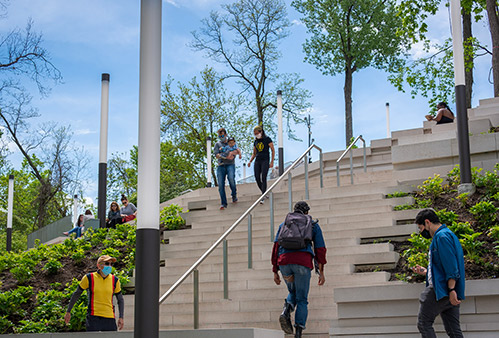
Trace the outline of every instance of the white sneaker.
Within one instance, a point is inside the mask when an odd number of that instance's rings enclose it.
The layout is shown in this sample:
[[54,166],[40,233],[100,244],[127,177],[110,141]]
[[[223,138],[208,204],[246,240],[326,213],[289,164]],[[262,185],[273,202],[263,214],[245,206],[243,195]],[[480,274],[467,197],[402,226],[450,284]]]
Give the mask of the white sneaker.
[[264,204],[264,200],[262,198],[262,201],[261,199],[259,203],[263,205]]

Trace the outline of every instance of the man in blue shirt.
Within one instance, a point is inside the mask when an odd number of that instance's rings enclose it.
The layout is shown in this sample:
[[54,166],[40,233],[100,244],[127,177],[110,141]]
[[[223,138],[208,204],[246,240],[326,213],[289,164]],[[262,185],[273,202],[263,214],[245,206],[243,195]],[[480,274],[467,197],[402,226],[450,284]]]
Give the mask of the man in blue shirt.
[[431,209],[424,209],[417,214],[416,221],[421,235],[426,238],[432,238],[428,259],[429,263],[428,269],[417,265],[413,270],[419,274],[426,275],[426,288],[420,296],[420,307],[418,317],[418,328],[423,338],[430,338],[437,337],[433,328],[435,318],[440,315],[444,324],[445,330],[449,337],[463,337],[460,326],[459,313],[459,305],[465,298],[465,275],[463,251],[459,240],[454,233],[441,223],[436,213]]

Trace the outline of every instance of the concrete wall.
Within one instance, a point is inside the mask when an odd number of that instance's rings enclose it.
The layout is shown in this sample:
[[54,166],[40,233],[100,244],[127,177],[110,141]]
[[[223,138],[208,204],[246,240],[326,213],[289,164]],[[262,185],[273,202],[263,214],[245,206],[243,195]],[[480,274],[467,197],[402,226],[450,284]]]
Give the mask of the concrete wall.
[[[27,244],[29,249],[30,248],[34,247],[35,240],[39,239],[41,243],[45,243],[53,239],[61,236],[63,232],[71,230],[73,228],[72,219],[71,215],[63,218],[40,229],[28,235]],[[85,229],[93,228],[95,229],[99,228],[99,220],[95,219],[85,221]]]
[[[338,305],[338,318],[332,324],[330,333],[332,337],[420,337],[416,325],[419,306],[419,296],[424,288],[424,284],[411,284],[394,282],[389,285],[365,287],[339,288],[334,289],[335,301]],[[499,280],[479,280],[466,282],[466,299],[461,306],[461,327],[466,337],[499,337]],[[440,318],[438,318],[435,325],[436,331],[440,333],[445,332]]]

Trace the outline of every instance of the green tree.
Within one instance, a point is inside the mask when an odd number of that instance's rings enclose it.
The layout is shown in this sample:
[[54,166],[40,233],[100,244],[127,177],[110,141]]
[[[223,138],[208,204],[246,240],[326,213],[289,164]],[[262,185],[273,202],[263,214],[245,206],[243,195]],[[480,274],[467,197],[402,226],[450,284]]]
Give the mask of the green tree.
[[[163,137],[171,142],[190,165],[197,180],[204,180],[206,168],[207,137],[212,137],[212,147],[218,140],[217,130],[222,127],[226,129],[229,135],[233,136],[246,157],[250,155],[252,148],[252,128],[257,121],[253,116],[244,113],[245,109],[245,102],[235,94],[226,92],[223,82],[213,69],[207,67],[201,74],[200,82],[195,76],[188,84],[178,83],[177,89],[173,85],[173,80],[168,80],[164,86],[164,94],[162,104],[162,127]],[[212,174],[216,182],[216,176],[214,170],[216,162],[213,156],[212,161]]]
[[348,145],[353,136],[352,97],[352,90],[353,74],[357,71],[369,67],[391,71],[400,67],[402,58],[409,39],[399,33],[398,29],[401,25],[401,20],[396,14],[395,0],[325,0],[321,1],[309,0],[296,0],[291,4],[303,15],[302,21],[312,36],[304,43],[305,60],[315,66],[325,74],[334,76],[339,73],[343,73],[345,77],[344,91],[346,135],[346,145]]
[[302,88],[303,79],[297,74],[281,74],[277,72],[277,67],[281,54],[278,47],[280,42],[289,35],[289,21],[287,17],[286,5],[280,0],[242,0],[229,4],[223,4],[221,13],[212,11],[208,18],[202,20],[202,28],[198,31],[193,32],[194,41],[191,45],[195,50],[203,51],[212,59],[227,66],[229,71],[224,78],[234,78],[242,86],[243,92],[247,94],[253,104],[256,114],[258,124],[266,127],[268,131],[273,129],[273,121],[276,111],[276,90],[280,89],[283,93],[283,113],[288,122],[287,127],[288,135],[294,137],[291,122],[298,123],[303,123],[303,117],[299,114],[311,106],[308,101],[311,96],[310,92]]

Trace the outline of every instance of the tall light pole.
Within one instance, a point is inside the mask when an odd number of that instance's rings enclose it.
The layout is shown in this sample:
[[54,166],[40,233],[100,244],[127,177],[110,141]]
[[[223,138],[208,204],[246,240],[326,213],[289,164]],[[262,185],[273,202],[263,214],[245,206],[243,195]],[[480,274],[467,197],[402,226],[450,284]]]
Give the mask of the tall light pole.
[[278,89],[277,94],[277,103],[278,125],[278,156],[279,176],[283,175],[284,169],[284,162],[283,139],[283,123],[282,100],[282,91]]
[[139,78],[139,130],[138,153],[138,177],[137,202],[139,211],[137,223],[136,242],[136,276],[134,338],[159,338],[159,248],[160,244],[159,231],[159,209],[160,151],[161,55],[162,5],[162,0],[141,0],[140,25],[140,55]]
[[[309,113],[308,115],[308,119],[306,116],[304,119],[307,125],[308,129],[308,147],[310,147],[312,142],[311,139],[312,141],[311,135],[312,137],[311,124],[311,118]],[[311,153],[310,150],[308,155],[309,159],[309,163],[313,162],[312,161],[311,157]]]
[[386,104],[386,126],[387,138],[389,138],[391,137],[390,122],[390,106],[388,102]]
[[452,29],[453,51],[455,82],[455,93],[456,101],[457,121],[458,143],[460,168],[461,182],[460,186],[458,187],[459,193],[474,193],[474,187],[472,183],[469,137],[468,118],[466,104],[465,77],[465,69],[461,21],[461,5],[460,0],[451,0],[450,3]]
[[78,195],[76,194],[74,195],[73,204],[73,226],[75,225],[78,219]]
[[110,75],[106,73],[103,73],[101,83],[101,119],[100,126],[99,167],[98,190],[98,210],[99,228],[105,228],[107,196],[107,158],[108,136],[108,122],[109,100],[109,89]]
[[6,236],[7,234],[6,243],[6,251],[11,251],[12,245],[12,229],[13,211],[13,207],[14,185],[14,175],[9,175],[8,192],[8,197],[7,218],[7,231]]
[[207,147],[207,155],[206,159],[207,167],[207,180],[206,187],[211,187],[212,185],[212,171],[211,152],[212,144],[211,146],[212,140],[211,142],[211,137],[208,136],[206,139]]

